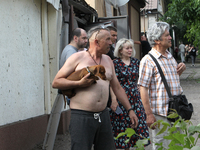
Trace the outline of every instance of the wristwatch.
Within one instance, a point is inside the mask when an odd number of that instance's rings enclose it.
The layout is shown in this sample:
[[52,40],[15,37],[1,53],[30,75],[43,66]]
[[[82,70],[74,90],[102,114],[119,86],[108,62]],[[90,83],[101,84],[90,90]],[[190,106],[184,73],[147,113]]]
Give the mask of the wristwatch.
[[135,109],[132,108],[131,106],[131,108],[127,110],[128,114],[129,114],[130,111]]

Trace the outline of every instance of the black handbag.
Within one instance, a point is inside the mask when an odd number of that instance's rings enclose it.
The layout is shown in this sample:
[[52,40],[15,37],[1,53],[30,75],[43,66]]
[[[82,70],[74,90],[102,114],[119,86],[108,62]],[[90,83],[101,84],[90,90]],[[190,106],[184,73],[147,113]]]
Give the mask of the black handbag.
[[[180,115],[183,119],[188,120],[190,120],[193,112],[193,106],[190,102],[189,104],[188,101],[185,95],[179,94],[181,95],[178,95],[172,96],[170,89],[168,85],[165,77],[161,68],[159,64],[155,58],[154,56],[149,53],[149,54],[156,64],[160,74],[163,82],[167,91],[169,98],[168,112],[167,115],[172,114],[170,113],[176,112],[173,110],[176,110],[179,116]],[[168,120],[173,122],[178,119],[178,117],[176,118],[168,118]]]

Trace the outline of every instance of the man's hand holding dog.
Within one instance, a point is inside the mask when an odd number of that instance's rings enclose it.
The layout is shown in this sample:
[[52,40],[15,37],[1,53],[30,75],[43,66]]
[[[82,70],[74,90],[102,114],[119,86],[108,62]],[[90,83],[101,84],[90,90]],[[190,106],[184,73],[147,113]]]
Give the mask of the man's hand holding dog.
[[88,79],[88,78],[90,75],[90,73],[89,73],[86,75],[79,81],[80,83],[79,82],[80,87],[87,87],[91,86],[94,82],[96,80],[92,79]]

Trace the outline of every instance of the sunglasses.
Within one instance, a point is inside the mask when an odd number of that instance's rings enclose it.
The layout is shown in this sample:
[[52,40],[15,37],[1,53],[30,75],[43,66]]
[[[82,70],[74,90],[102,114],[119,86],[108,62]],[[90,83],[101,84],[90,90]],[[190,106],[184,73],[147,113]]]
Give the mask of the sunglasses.
[[91,32],[90,30],[90,33],[92,33],[90,37],[89,38],[95,33],[96,33],[95,38],[96,41],[97,39],[97,38],[101,30],[105,30],[109,31],[109,29],[103,26],[96,26],[98,27],[94,27]]
[[97,40],[97,37],[102,29],[99,29],[96,34],[95,36],[95,40]]

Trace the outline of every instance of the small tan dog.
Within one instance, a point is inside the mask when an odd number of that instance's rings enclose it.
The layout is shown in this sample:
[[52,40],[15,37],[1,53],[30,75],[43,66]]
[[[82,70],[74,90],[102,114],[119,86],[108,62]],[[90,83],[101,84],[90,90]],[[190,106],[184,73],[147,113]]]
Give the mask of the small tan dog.
[[[86,74],[90,73],[90,77],[89,75],[88,79],[94,79],[94,83],[96,83],[96,80],[99,80],[98,76],[99,77],[103,80],[106,80],[106,76],[105,74],[106,70],[105,70],[104,66],[100,65],[96,65],[94,66],[90,66],[76,71],[70,74],[66,79],[74,81],[77,81],[83,78]],[[68,96],[66,97],[70,98],[76,95],[75,90],[76,89],[70,89],[66,90],[61,90],[64,97],[65,105],[64,107],[66,107],[66,100],[65,96]]]

